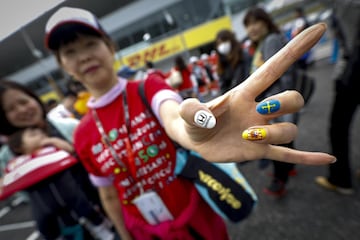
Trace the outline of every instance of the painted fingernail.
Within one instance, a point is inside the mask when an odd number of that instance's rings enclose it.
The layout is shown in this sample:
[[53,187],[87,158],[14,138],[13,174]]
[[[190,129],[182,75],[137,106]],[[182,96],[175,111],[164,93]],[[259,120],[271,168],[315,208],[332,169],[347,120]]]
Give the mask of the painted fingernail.
[[280,108],[280,102],[277,100],[267,100],[269,101],[262,102],[257,105],[256,109],[258,113],[263,114],[268,114],[273,113],[279,110]]
[[243,130],[242,137],[243,139],[248,140],[254,141],[259,140],[265,139],[266,135],[266,130],[263,128],[255,128],[253,129],[248,129],[244,131]]
[[210,113],[206,111],[202,110],[199,110],[199,111],[195,113],[194,120],[194,121],[197,125],[201,127],[210,129],[214,127],[216,124],[216,120],[214,116]]

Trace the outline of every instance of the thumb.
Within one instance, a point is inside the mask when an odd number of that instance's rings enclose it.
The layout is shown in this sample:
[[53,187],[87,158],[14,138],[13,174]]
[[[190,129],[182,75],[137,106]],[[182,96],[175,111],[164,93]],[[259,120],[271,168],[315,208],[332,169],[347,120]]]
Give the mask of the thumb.
[[180,115],[186,122],[188,124],[191,126],[205,128],[210,129],[215,127],[216,123],[216,119],[212,112],[211,112],[205,104],[200,103],[198,99],[194,98],[190,98],[183,101],[180,106]]

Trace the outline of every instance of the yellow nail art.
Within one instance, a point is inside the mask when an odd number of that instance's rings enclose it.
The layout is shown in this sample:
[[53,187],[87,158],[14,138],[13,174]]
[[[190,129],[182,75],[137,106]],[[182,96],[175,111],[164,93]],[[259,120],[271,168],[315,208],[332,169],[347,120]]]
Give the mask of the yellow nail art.
[[259,140],[265,139],[266,135],[266,132],[264,128],[255,128],[253,129],[248,129],[244,131],[243,130],[242,137],[243,139],[248,140],[254,141]]

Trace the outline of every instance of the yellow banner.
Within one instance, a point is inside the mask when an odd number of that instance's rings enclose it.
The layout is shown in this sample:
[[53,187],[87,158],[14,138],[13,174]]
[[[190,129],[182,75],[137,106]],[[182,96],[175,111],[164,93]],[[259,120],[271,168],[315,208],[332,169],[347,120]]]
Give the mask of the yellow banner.
[[42,95],[40,95],[40,98],[45,104],[48,100],[53,99],[57,100],[59,101],[60,99],[58,95],[55,91],[51,91],[49,92],[48,92]]
[[180,53],[184,51],[192,49],[214,41],[218,31],[224,29],[232,29],[231,20],[228,16],[225,16],[214,20],[207,23],[202,24],[184,32],[185,33],[178,34],[153,44],[146,48],[135,53],[124,56],[119,60],[115,63],[115,69],[119,69],[123,64],[135,69],[142,67],[146,61],[156,62],[167,58]]
[[[168,38],[162,41],[156,43],[145,49],[130,55],[122,57],[123,64],[135,69],[143,66],[146,61],[150,61],[155,62],[164,59],[173,55],[180,52],[184,51],[184,44],[182,38],[181,40],[182,35],[176,35],[176,36]],[[120,63],[118,63],[118,64],[120,68]]]
[[216,35],[218,31],[225,29],[232,29],[231,20],[229,17],[225,16],[214,20],[207,23],[205,23],[184,32],[184,37],[187,49],[192,49],[211,42],[215,40]]

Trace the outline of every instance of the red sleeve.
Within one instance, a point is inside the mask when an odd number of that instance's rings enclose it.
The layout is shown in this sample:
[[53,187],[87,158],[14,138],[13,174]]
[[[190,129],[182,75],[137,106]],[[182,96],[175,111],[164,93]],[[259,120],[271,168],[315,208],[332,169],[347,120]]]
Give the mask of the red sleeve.
[[147,92],[148,96],[152,96],[156,93],[161,90],[167,89],[172,90],[172,89],[164,80],[164,79],[158,76],[154,75],[150,75],[146,80],[145,82],[146,94]]

